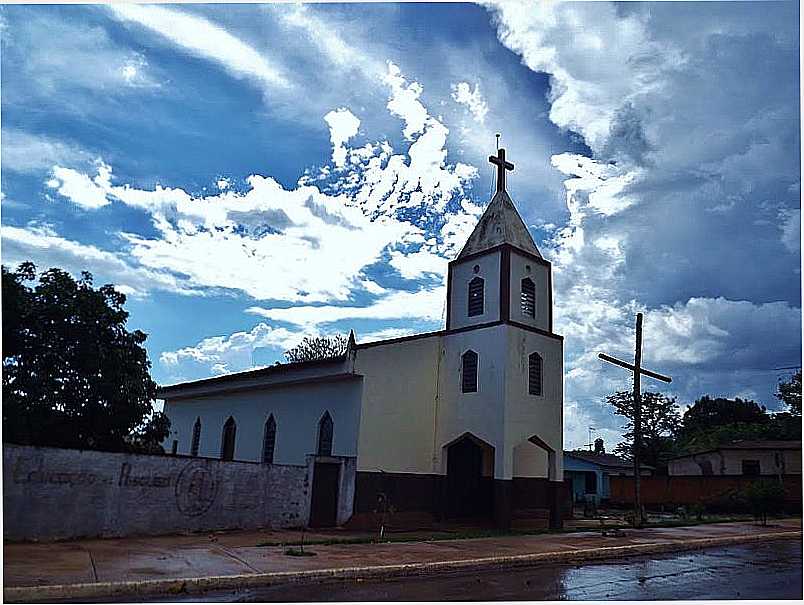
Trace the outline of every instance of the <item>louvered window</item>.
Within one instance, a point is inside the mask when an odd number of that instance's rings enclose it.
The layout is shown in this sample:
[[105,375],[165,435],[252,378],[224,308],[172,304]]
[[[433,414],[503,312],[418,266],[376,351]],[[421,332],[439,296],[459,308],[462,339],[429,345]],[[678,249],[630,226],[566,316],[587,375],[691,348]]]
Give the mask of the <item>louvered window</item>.
[[535,318],[535,286],[533,281],[529,278],[524,278],[521,282],[521,308],[522,314],[528,317]]
[[191,446],[191,452],[190,452],[192,456],[198,456],[200,440],[201,426],[200,418],[197,418],[194,425],[193,430]]
[[469,282],[468,295],[468,316],[472,317],[473,316],[482,315],[484,311],[484,280],[479,277],[475,277]]
[[320,456],[332,456],[333,434],[334,429],[332,419],[329,412],[325,412],[319,423],[319,432],[317,454]]
[[273,463],[276,438],[276,423],[272,414],[266,422],[264,432],[264,437],[262,461],[264,463]]
[[534,353],[529,356],[529,386],[528,391],[530,395],[534,395],[541,396],[543,393],[543,365],[541,356],[537,353]]
[[462,393],[468,393],[477,392],[478,356],[475,352],[470,350],[463,354],[462,359]]

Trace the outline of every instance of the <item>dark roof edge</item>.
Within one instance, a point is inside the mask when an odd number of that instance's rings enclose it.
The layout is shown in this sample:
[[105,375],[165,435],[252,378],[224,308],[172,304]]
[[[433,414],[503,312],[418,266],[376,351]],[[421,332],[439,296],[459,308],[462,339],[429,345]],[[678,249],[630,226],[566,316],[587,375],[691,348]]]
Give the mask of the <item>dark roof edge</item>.
[[[634,464],[626,460],[622,460],[618,462],[607,463],[603,461],[598,461],[592,460],[585,456],[577,455],[576,452],[564,450],[564,454],[581,461],[600,466],[620,468],[628,467],[632,468]],[[655,467],[644,463],[640,463],[640,469],[654,469]]]
[[339,356],[307,361],[273,365],[253,370],[249,370],[208,378],[162,386],[158,387],[157,397],[175,390],[225,383],[257,378],[306,368],[345,362],[348,355],[344,354]]
[[193,386],[183,389],[178,389],[178,394],[169,396],[170,401],[181,401],[187,399],[195,399],[201,397],[247,391],[292,388],[299,385],[306,385],[331,382],[358,381],[363,379],[363,375],[346,372],[319,376],[298,378],[293,380],[260,384],[249,383],[239,384],[235,382],[230,386],[197,392],[192,392]]
[[763,450],[786,449],[801,449],[801,441],[795,440],[775,440],[768,443],[778,444],[779,442],[790,444],[784,445],[752,446],[741,446],[738,444],[729,444],[680,455],[669,458],[668,461],[691,457],[719,451],[728,450],[735,451],[757,449]]
[[551,267],[551,262],[540,256],[534,254],[515,245],[508,242],[503,242],[487,249],[471,253],[465,256],[456,258],[448,262],[448,265],[461,264],[465,262],[487,254],[492,254],[501,250],[507,248],[520,254],[539,264]]
[[473,330],[494,327],[505,324],[543,335],[549,338],[563,341],[565,337],[548,331],[511,320],[498,320],[496,321],[466,326],[459,328],[447,329],[389,339],[357,344],[355,349],[359,350],[376,346],[382,346],[431,337],[442,336],[465,332]]

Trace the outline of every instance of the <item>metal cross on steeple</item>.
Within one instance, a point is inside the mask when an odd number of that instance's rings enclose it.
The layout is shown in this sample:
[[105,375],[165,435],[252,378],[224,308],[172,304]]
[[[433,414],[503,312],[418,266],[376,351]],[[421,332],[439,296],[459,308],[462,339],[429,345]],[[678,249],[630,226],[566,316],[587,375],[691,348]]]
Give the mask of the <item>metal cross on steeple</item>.
[[504,191],[506,182],[505,175],[506,170],[514,171],[514,164],[506,161],[505,156],[505,148],[499,148],[496,156],[489,156],[489,162],[497,166],[497,177],[496,190],[497,192]]

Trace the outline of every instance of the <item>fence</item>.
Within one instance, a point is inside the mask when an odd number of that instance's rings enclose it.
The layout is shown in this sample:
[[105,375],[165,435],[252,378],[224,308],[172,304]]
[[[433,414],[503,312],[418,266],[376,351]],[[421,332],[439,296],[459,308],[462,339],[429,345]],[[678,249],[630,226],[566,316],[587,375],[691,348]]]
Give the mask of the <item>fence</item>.
[[271,527],[295,527],[307,524],[310,504],[310,484],[307,466],[273,465],[160,455],[142,455],[23,446],[3,444],[4,538],[11,540],[46,540],[101,536],[153,535],[178,532]]
[[[641,501],[645,506],[702,504],[727,508],[730,503],[729,496],[738,493],[751,483],[759,479],[766,480],[774,480],[773,476],[757,477],[713,475],[709,476],[658,476],[641,478]],[[634,482],[633,477],[612,476],[610,480],[610,500],[611,504],[628,505],[633,504],[634,494]],[[791,509],[801,508],[801,494],[802,486],[801,475],[783,475],[782,482],[785,492],[785,505]]]

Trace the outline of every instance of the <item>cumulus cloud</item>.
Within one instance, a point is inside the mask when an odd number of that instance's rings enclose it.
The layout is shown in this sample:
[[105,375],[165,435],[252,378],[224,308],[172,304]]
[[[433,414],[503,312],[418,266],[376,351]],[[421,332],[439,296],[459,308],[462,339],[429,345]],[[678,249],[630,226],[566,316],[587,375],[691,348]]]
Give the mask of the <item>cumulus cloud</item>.
[[452,86],[452,98],[458,103],[465,106],[479,124],[484,124],[486,115],[488,112],[488,106],[480,90],[479,84],[475,84],[474,91],[468,82],[460,82]]
[[357,134],[360,123],[360,121],[352,112],[345,108],[342,108],[328,112],[324,117],[330,129],[330,136],[333,147],[332,160],[336,167],[343,168],[346,160],[347,153],[347,149],[345,145],[351,138]]
[[91,209],[99,208],[111,203],[107,196],[111,189],[111,167],[100,160],[97,166],[97,174],[93,177],[69,168],[58,166],[53,167],[52,179],[47,181],[47,186],[56,190],[59,194],[84,208]]
[[414,135],[422,133],[428,120],[428,113],[425,107],[419,99],[424,88],[417,82],[408,83],[397,66],[392,62],[388,62],[388,72],[384,75],[384,80],[391,90],[391,96],[388,102],[387,106],[391,113],[401,118],[406,123],[403,133],[406,138],[413,139]]
[[34,224],[24,228],[5,226],[1,229],[4,264],[13,265],[30,260],[40,269],[46,269],[55,266],[66,270],[77,276],[82,271],[87,270],[94,274],[99,280],[110,281],[116,285],[121,292],[135,296],[144,296],[154,290],[168,291],[186,295],[203,295],[201,291],[190,286],[185,280],[166,272],[150,270],[132,263],[122,254],[102,250],[96,247],[60,237],[51,227]]
[[717,6],[618,5],[611,3],[487,2],[501,42],[520,56],[528,69],[550,75],[550,120],[563,129],[579,134],[592,152],[555,154],[550,163],[564,175],[568,220],[554,231],[542,251],[554,263],[556,329],[566,335],[566,424],[575,443],[586,443],[585,422],[616,430],[618,423],[601,404],[603,394],[627,385],[628,375],[595,360],[598,349],[628,355],[632,348],[634,312],[646,312],[645,356],[679,378],[669,389],[688,400],[711,390],[727,395],[754,393],[768,404],[775,377],[750,370],[788,365],[799,357],[800,321],[800,295],[788,277],[797,270],[799,249],[800,213],[795,185],[799,180],[798,80],[784,67],[797,61],[797,13],[788,5],[769,12],[758,5],[742,5],[732,12]]
[[254,350],[261,347],[289,349],[298,344],[305,334],[283,328],[275,328],[260,322],[249,331],[243,331],[224,336],[216,336],[203,339],[197,345],[183,348],[173,351],[165,351],[160,356],[160,363],[170,370],[174,370],[183,364],[195,365],[204,368],[214,368],[215,373],[221,374],[252,367]]
[[[111,166],[99,160],[95,176],[57,165],[47,186],[88,211],[115,202],[147,212],[157,235],[145,236],[132,232],[122,233],[130,257],[140,266],[179,275],[198,288],[223,288],[242,291],[254,299],[310,303],[347,301],[357,292],[386,296],[386,290],[365,276],[366,269],[386,256],[402,278],[412,280],[431,275],[433,287],[442,287],[447,255],[454,249],[456,232],[464,233],[480,209],[464,198],[464,188],[476,175],[476,169],[463,163],[449,164],[446,159],[446,126],[425,112],[423,129],[404,153],[396,153],[386,140],[352,149],[347,143],[359,128],[359,121],[346,107],[326,114],[334,146],[333,165],[342,169],[335,174],[327,166],[317,174],[303,177],[295,189],[286,189],[270,176],[252,175],[246,179],[247,189],[232,191],[228,179],[219,179],[217,194],[195,195],[181,188],[157,186],[147,190],[127,184],[115,184]],[[407,84],[398,69],[388,67],[396,81],[389,85],[389,98],[394,99]],[[434,223],[442,228],[432,237],[423,236]],[[400,308],[411,293],[403,290],[397,300]],[[440,313],[441,304],[422,317]],[[394,311],[386,305],[385,317],[393,317]]]

